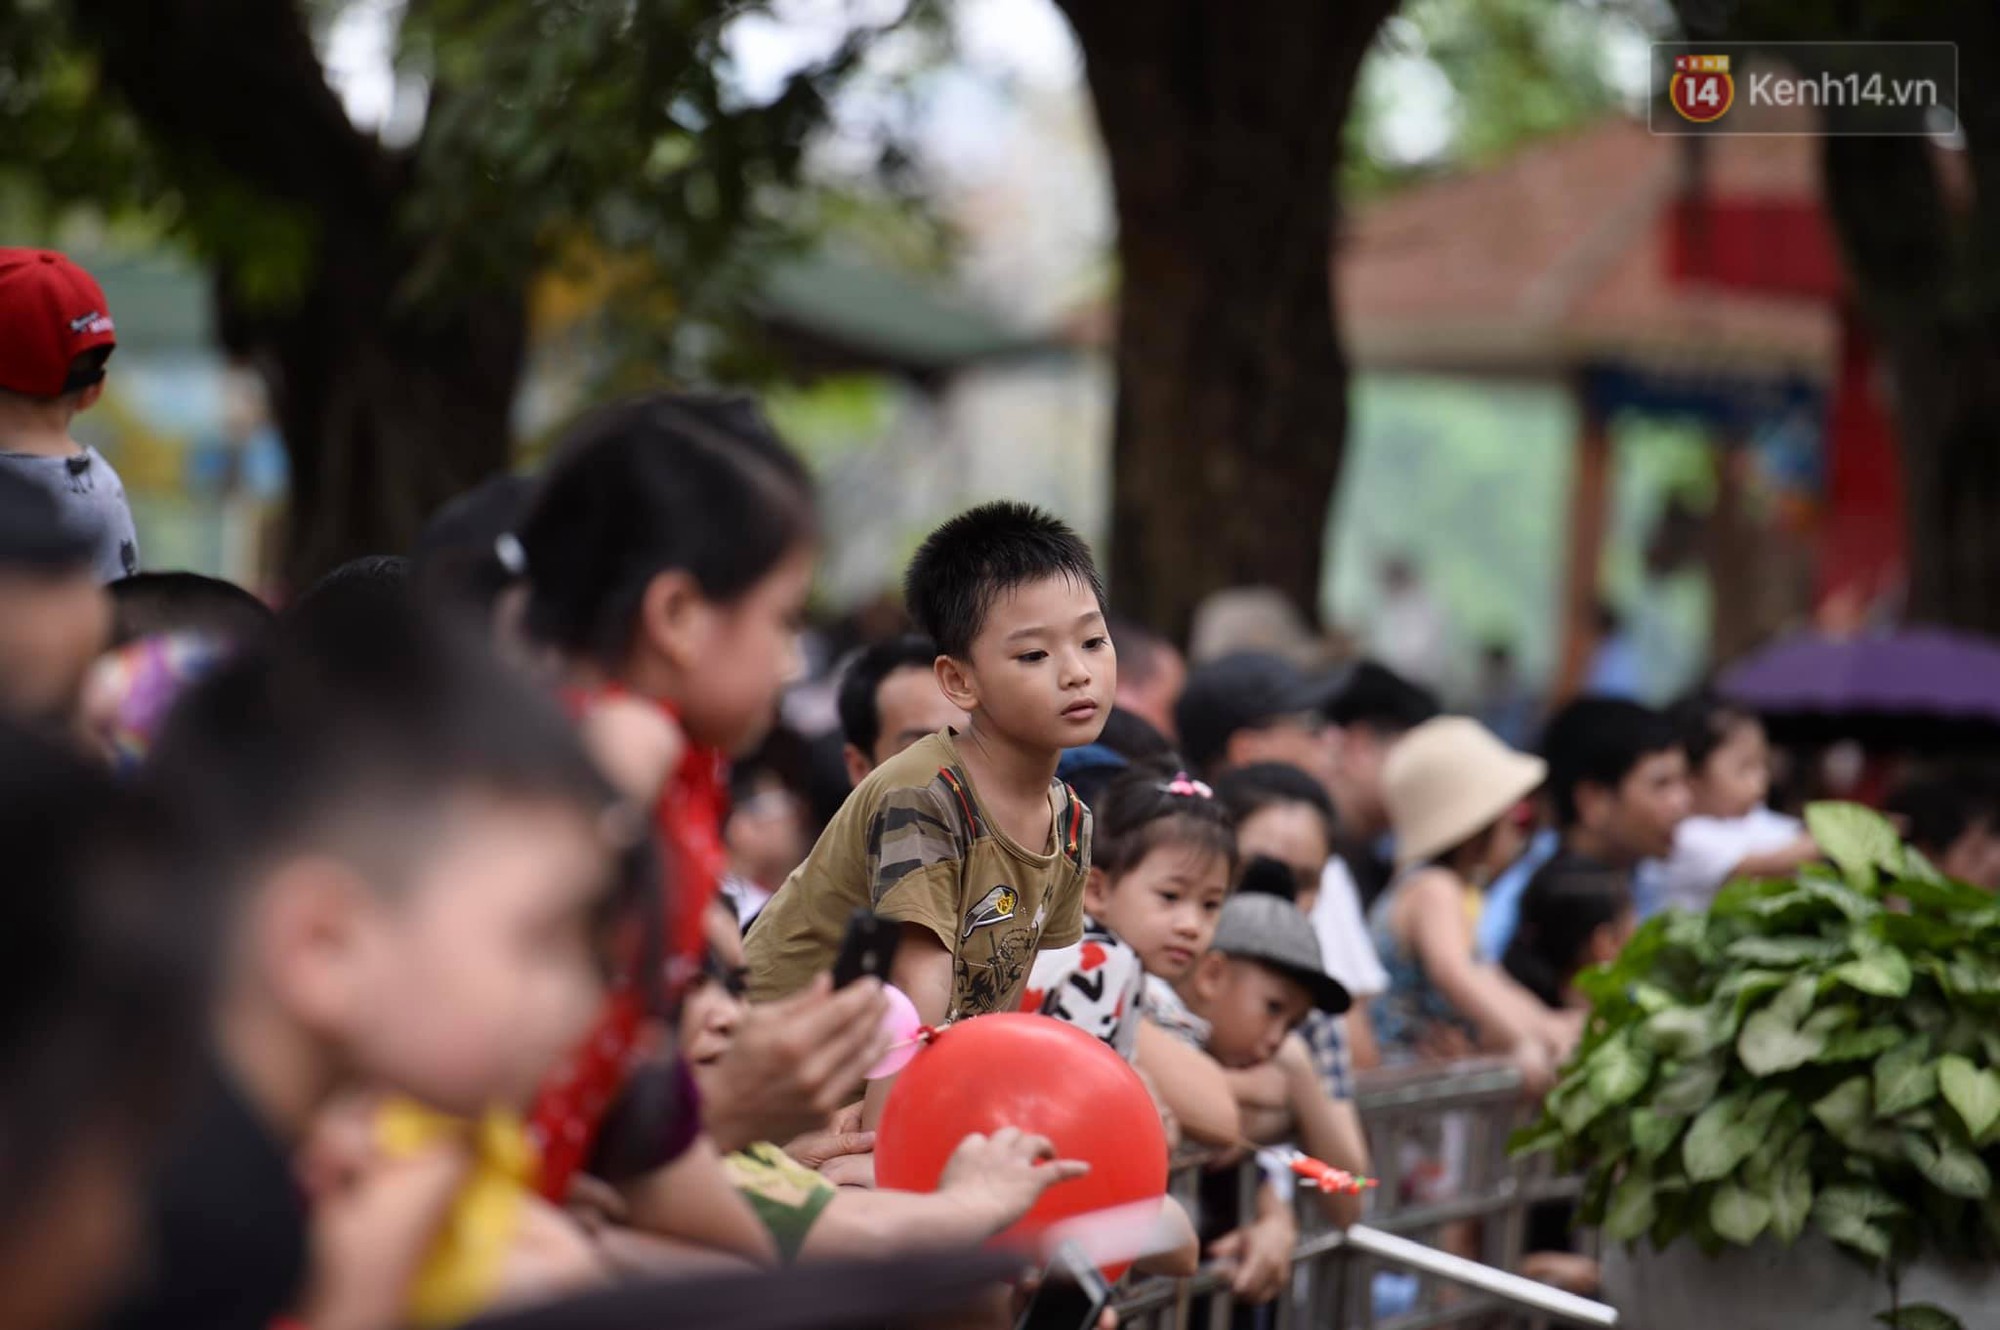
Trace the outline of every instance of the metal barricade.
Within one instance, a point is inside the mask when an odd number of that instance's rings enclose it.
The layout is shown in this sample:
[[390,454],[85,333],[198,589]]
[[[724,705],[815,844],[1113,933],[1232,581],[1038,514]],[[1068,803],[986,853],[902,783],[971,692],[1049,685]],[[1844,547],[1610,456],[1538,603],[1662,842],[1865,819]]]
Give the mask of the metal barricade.
[[[1424,1330],[1444,1326],[1617,1325],[1614,1308],[1514,1274],[1522,1258],[1531,1206],[1575,1199],[1577,1180],[1555,1177],[1545,1157],[1519,1163],[1506,1156],[1507,1135],[1528,1115],[1517,1071],[1507,1062],[1484,1059],[1363,1075],[1355,1101],[1367,1134],[1374,1173],[1380,1180],[1365,1221],[1342,1232],[1326,1224],[1310,1191],[1295,1197],[1300,1229],[1288,1290],[1254,1321],[1259,1330]],[[1142,1279],[1117,1302],[1122,1325],[1147,1330],[1228,1330],[1245,1325],[1228,1295],[1228,1272],[1207,1265],[1189,1280]],[[1417,1277],[1412,1305],[1378,1320],[1376,1275],[1384,1271]],[[1177,1158],[1173,1190],[1184,1201],[1192,1200],[1201,1157]],[[1247,1214],[1262,1176],[1254,1160],[1239,1165],[1237,1184]]]

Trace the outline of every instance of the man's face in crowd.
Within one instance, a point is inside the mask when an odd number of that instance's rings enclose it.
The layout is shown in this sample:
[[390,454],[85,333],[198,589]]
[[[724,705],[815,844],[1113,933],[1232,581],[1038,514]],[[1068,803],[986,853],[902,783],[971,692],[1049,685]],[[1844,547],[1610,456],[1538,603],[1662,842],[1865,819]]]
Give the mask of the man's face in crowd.
[[1648,858],[1662,858],[1671,853],[1676,828],[1691,812],[1692,796],[1686,757],[1682,750],[1675,748],[1645,755],[1611,791],[1587,783],[1577,788],[1579,822],[1590,834],[1600,852],[1619,863],[1629,865]]
[[1238,730],[1229,737],[1224,755],[1224,765],[1229,769],[1261,763],[1282,763],[1299,768],[1331,790],[1337,766],[1341,735],[1317,713],[1311,712],[1273,718],[1257,726]]
[[1332,775],[1327,787],[1336,807],[1343,833],[1368,838],[1388,830],[1388,818],[1382,795],[1382,769],[1386,756],[1398,734],[1387,734],[1366,723],[1355,723],[1340,729]]
[[944,697],[932,669],[910,666],[890,672],[876,689],[876,703],[879,725],[873,750],[865,754],[850,744],[843,750],[851,782],[856,784],[875,768],[928,735],[947,728],[964,728],[967,715]]
[[1184,659],[1179,651],[1168,645],[1160,644],[1153,648],[1151,671],[1143,681],[1120,678],[1116,699],[1117,706],[1145,720],[1169,738],[1176,737],[1175,706],[1186,684],[1187,671]]

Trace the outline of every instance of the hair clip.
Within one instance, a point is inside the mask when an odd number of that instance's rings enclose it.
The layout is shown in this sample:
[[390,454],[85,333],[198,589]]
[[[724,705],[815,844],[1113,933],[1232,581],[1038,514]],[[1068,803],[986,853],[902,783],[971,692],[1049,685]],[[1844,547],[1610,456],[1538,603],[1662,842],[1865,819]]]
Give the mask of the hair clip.
[[504,533],[495,539],[494,548],[495,556],[504,569],[512,576],[521,577],[527,574],[527,559],[524,547],[514,533]]
[[1209,799],[1213,797],[1212,788],[1205,783],[1191,778],[1185,771],[1178,773],[1172,781],[1161,787],[1166,793],[1176,796]]

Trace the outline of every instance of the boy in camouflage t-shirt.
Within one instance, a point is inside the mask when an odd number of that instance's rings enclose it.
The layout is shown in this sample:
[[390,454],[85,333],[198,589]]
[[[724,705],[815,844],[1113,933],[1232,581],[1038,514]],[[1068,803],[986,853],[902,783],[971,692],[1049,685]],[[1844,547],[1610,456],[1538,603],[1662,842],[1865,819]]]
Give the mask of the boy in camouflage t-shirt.
[[807,859],[774,897],[747,940],[752,997],[763,1002],[795,992],[832,962],[852,911],[865,906],[903,925],[890,977],[931,1024],[1017,1007],[1037,950],[1070,945],[1082,936],[1082,886],[1089,862],[1090,814],[1054,774],[1062,750],[1094,742],[1109,711],[1116,684],[1116,656],[1105,626],[1100,582],[1087,546],[1065,525],[1026,505],[996,502],[946,522],[920,549],[906,577],[906,600],[920,627],[940,644],[935,671],[944,696],[970,716],[966,727],[927,738],[874,771],[850,796]]

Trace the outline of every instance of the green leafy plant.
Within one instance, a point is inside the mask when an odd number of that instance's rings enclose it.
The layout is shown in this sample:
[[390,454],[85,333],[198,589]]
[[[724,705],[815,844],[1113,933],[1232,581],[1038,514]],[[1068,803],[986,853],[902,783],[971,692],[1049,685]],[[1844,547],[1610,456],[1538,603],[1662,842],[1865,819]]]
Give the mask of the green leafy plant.
[[[1647,921],[1617,960],[1578,979],[1594,1006],[1587,1033],[1536,1122],[1515,1136],[1516,1152],[1550,1150],[1586,1177],[1579,1218],[1620,1242],[1693,1240],[1709,1253],[1770,1238],[1788,1246],[1811,1227],[1888,1276],[1919,1253],[1986,1262],[2000,1256],[2000,1205],[1992,1181],[2000,1150],[2000,901],[1977,888],[1945,879],[1880,816],[1857,805],[1828,803],[1808,808],[1807,823],[1828,860],[1783,879],[1734,881],[1703,915],[1671,913]],[[1926,1306],[1897,1308],[1883,1318],[1894,1325],[1956,1325],[1948,1313]]]

